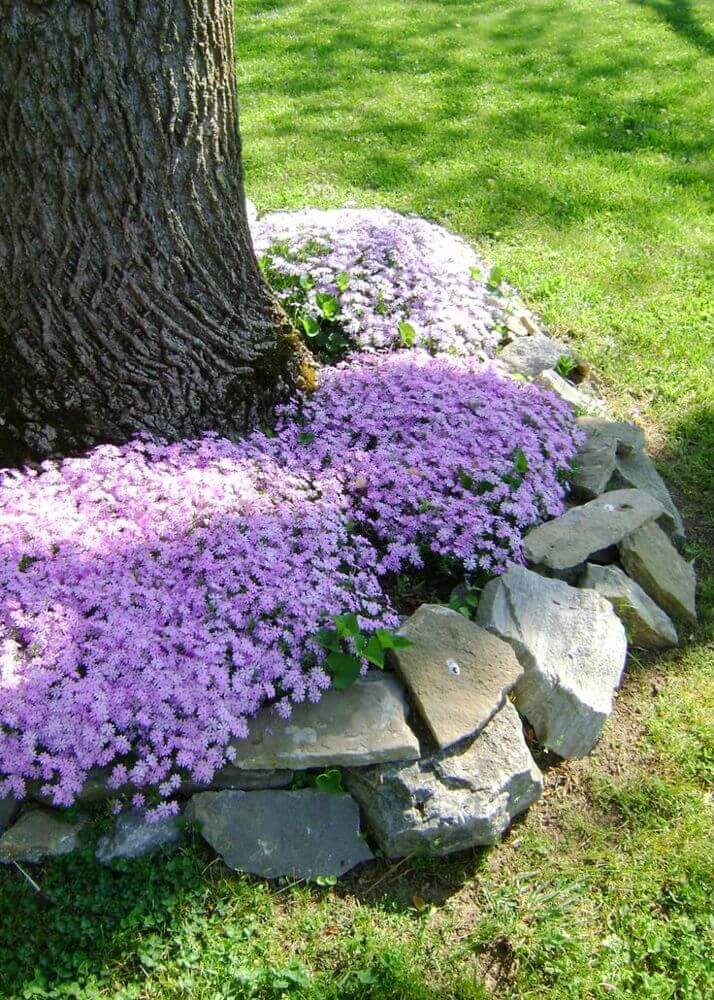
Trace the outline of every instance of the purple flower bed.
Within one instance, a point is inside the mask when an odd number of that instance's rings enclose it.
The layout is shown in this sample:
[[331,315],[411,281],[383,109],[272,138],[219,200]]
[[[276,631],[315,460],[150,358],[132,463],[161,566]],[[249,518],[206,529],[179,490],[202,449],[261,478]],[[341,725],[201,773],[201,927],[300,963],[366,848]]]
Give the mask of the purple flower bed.
[[345,209],[325,211],[312,210],[271,214],[252,224],[255,251],[262,256],[268,279],[299,326],[322,347],[319,326],[335,329],[328,353],[336,354],[348,347],[377,350],[406,346],[465,355],[492,356],[500,338],[499,325],[504,321],[496,289],[485,284],[490,270],[465,242],[444,229],[419,218],[405,216],[383,209]]
[[322,373],[322,385],[309,401],[296,402],[281,413],[274,437],[258,433],[237,444],[212,437],[169,445],[143,440],[120,447],[100,447],[84,457],[0,477],[0,794],[26,795],[28,781],[39,781],[59,806],[72,803],[92,767],[112,765],[114,786],[139,804],[154,802],[153,816],[167,813],[182,776],[205,782],[230,756],[230,742],[246,733],[246,720],[269,701],[285,716],[292,702],[318,698],[331,682],[316,632],[339,613],[354,612],[364,633],[399,622],[383,589],[383,574],[420,566],[427,549],[467,569],[497,572],[521,555],[522,531],[539,519],[562,512],[563,476],[575,451],[577,435],[569,410],[539,388],[506,380],[473,360],[414,353],[363,355]]

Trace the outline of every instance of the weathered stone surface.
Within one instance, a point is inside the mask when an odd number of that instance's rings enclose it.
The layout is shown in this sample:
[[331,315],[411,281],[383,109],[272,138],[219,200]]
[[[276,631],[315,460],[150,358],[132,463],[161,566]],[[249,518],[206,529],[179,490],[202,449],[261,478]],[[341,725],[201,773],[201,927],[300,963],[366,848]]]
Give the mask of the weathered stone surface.
[[293,768],[297,770],[333,765],[342,766],[358,765],[394,760],[413,760],[419,757],[419,741],[406,723],[408,707],[404,691],[395,677],[379,674],[362,678],[346,690],[328,690],[317,704],[303,703],[294,706],[290,719],[283,721],[270,709],[263,711],[251,722],[248,738],[235,742],[236,757],[232,764],[239,769]]
[[533,726],[539,741],[562,757],[583,757],[593,748],[612,709],[613,693],[619,684],[626,659],[627,645],[624,629],[608,601],[592,590],[575,589],[562,581],[547,579],[522,567],[513,567],[484,588],[477,614],[479,622],[512,644],[525,671],[513,692],[514,702]]
[[400,633],[411,640],[412,646],[391,651],[391,659],[410,693],[438,746],[443,749],[480,731],[504,704],[506,693],[513,688],[523,671],[515,655],[509,645],[453,610],[439,605],[422,605],[400,628]]
[[626,571],[649,595],[668,614],[692,624],[696,624],[696,578],[694,569],[676,550],[665,533],[657,524],[651,523],[639,528],[620,543],[621,561]]
[[8,829],[0,838],[0,862],[7,863],[14,861],[37,863],[48,857],[56,857],[70,853],[77,848],[79,841],[79,834],[84,825],[84,820],[67,821],[44,809],[38,808],[23,813],[15,824]]
[[294,771],[286,769],[266,770],[247,770],[229,763],[218,771],[210,782],[203,784],[187,781],[182,782],[178,794],[184,798],[202,791],[237,790],[249,791],[290,788],[294,777]]
[[178,844],[183,837],[179,817],[168,817],[152,822],[148,822],[141,811],[132,810],[119,816],[112,833],[101,837],[97,844],[96,857],[100,862],[107,864],[116,859],[131,859],[150,853],[162,846]]
[[617,442],[615,438],[592,434],[578,452],[576,458],[576,468],[571,482],[572,494],[576,499],[589,500],[600,496],[605,490],[615,471]]
[[343,776],[346,786],[358,800],[381,849],[392,858],[414,853],[444,855],[475,846],[496,843],[515,817],[539,798],[542,788],[542,776],[527,747],[518,713],[507,701],[477,737],[413,764],[388,764],[345,771]]
[[573,508],[560,517],[531,529],[525,537],[525,555],[529,562],[535,565],[541,565],[553,570],[565,570],[583,564],[592,553],[618,543],[638,528],[660,516],[663,511],[662,505],[647,493],[637,490],[620,490],[608,493],[581,506]]
[[19,804],[13,796],[8,796],[0,800],[0,834],[2,834],[11,824],[19,811]]
[[586,390],[583,385],[577,387],[565,379],[552,369],[546,369],[536,376],[535,383],[553,392],[561,399],[572,407],[576,412],[594,415],[604,415],[606,411],[604,402]]
[[595,590],[609,601],[625,627],[629,642],[637,647],[645,649],[665,649],[676,645],[678,641],[677,631],[669,617],[645,592],[641,587],[616,566],[601,566],[588,563],[581,586]]
[[530,377],[536,376],[545,369],[553,369],[561,357],[565,355],[571,357],[572,353],[567,346],[540,333],[536,333],[530,336],[523,336],[519,337],[506,346],[497,357],[511,370]]
[[640,428],[630,422],[609,420],[601,417],[582,416],[577,419],[577,424],[591,436],[615,438],[616,444],[616,451],[618,455],[630,454],[634,451],[643,451],[646,443],[644,432]]
[[199,826],[202,835],[231,868],[270,878],[285,876],[310,879],[319,876],[339,876],[358,864],[372,858],[371,852],[359,833],[359,809],[350,795],[332,795],[308,788],[299,791],[213,792],[200,793],[192,798],[187,809],[188,819]]
[[610,485],[616,488],[634,488],[642,490],[653,496],[662,504],[664,511],[658,520],[661,527],[677,541],[682,541],[685,536],[683,521],[666,485],[650,458],[643,451],[635,451],[629,454],[618,456]]

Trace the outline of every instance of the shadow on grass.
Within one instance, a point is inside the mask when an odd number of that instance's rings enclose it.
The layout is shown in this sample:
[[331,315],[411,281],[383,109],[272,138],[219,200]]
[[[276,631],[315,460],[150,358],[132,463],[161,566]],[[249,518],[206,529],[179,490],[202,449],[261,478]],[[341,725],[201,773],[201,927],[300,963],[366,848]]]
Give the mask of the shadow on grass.
[[634,5],[653,11],[663,19],[674,32],[698,48],[707,55],[714,55],[714,34],[710,33],[698,20],[693,11],[691,0],[630,0]]

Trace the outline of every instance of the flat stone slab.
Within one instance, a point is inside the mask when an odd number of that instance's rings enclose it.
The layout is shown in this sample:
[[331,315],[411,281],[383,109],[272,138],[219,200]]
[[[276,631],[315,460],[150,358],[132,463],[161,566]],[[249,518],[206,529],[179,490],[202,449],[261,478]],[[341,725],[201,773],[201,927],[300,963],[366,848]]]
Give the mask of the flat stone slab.
[[95,854],[98,860],[104,864],[108,864],[116,859],[133,859],[169,845],[178,845],[183,836],[179,817],[167,817],[151,822],[146,819],[143,812],[136,810],[131,810],[119,816],[112,833],[99,838]]
[[358,864],[372,859],[372,852],[359,834],[360,815],[356,802],[348,795],[323,793],[310,788],[297,791],[229,791],[200,793],[190,800],[187,810],[188,820],[197,824],[204,839],[221,855],[228,867],[268,878],[287,877],[311,879],[321,876],[340,876]]
[[525,671],[513,692],[515,704],[531,723],[540,743],[565,758],[585,756],[592,750],[612,709],[613,694],[620,682],[626,659],[627,645],[625,632],[610,603],[595,591],[574,588],[559,580],[548,579],[522,567],[514,566],[484,587],[477,613],[479,623],[511,643]]
[[577,419],[578,426],[590,436],[607,437],[614,439],[616,443],[616,451],[618,455],[630,454],[634,451],[644,451],[646,444],[644,432],[636,425],[626,421],[609,420],[601,417],[584,416]]
[[639,585],[616,566],[601,566],[588,563],[581,586],[595,590],[609,601],[625,627],[629,643],[639,648],[656,650],[669,648],[677,645],[678,639],[677,631],[669,617],[645,592]]
[[8,796],[0,800],[0,834],[2,834],[11,824],[19,811],[19,804],[13,796]]
[[680,542],[684,540],[685,532],[682,518],[663,479],[649,457],[643,451],[634,451],[629,454],[617,456],[611,484],[614,488],[636,488],[653,495],[662,505],[664,510],[658,521],[661,527],[672,537]]
[[657,524],[651,523],[638,529],[620,543],[620,553],[622,564],[627,572],[664,611],[691,624],[696,624],[696,576],[692,565],[685,560],[674,547],[665,533]]
[[536,333],[529,336],[522,336],[511,342],[498,354],[498,358],[511,370],[529,377],[535,376],[546,369],[554,369],[559,360],[563,356],[572,357],[572,353],[568,347],[540,333]]
[[342,774],[345,784],[359,802],[381,849],[389,858],[413,854],[446,855],[475,846],[496,843],[514,819],[539,798],[542,790],[542,776],[527,747],[518,713],[507,701],[477,737],[413,764],[386,764],[368,768],[351,769]]
[[438,746],[443,749],[480,731],[504,704],[507,692],[511,690],[524,672],[509,645],[457,612],[443,606],[424,604],[402,626],[398,632],[411,640],[412,646],[390,651],[390,658],[411,695]]
[[416,760],[419,756],[419,742],[406,722],[408,705],[403,688],[396,678],[381,674],[373,674],[340,691],[329,689],[317,703],[305,702],[294,706],[289,720],[281,720],[272,709],[263,710],[249,725],[249,737],[235,743],[236,755],[232,765],[239,769],[263,769],[281,768],[298,770],[327,766],[355,766],[393,760]]
[[562,400],[567,403],[578,413],[597,415],[604,415],[606,408],[604,402],[593,395],[584,391],[582,387],[577,387],[565,379],[552,369],[546,369],[538,374],[535,379],[536,384],[554,393]]
[[23,813],[14,825],[9,828],[0,838],[0,862],[9,863],[13,861],[34,863],[38,863],[49,857],[57,857],[72,853],[79,845],[79,834],[85,824],[85,820],[75,821],[65,821],[55,814],[43,809],[37,808]]
[[540,525],[530,530],[525,537],[524,549],[527,560],[534,565],[541,565],[554,570],[564,570],[579,566],[593,553],[619,543],[624,538],[643,525],[658,518],[664,512],[661,503],[649,494],[639,490],[616,490],[608,493],[580,506],[573,508],[560,517]]
[[571,482],[572,496],[577,499],[586,501],[596,498],[604,493],[612,478],[616,465],[616,451],[617,443],[615,438],[591,434],[575,456],[576,467]]

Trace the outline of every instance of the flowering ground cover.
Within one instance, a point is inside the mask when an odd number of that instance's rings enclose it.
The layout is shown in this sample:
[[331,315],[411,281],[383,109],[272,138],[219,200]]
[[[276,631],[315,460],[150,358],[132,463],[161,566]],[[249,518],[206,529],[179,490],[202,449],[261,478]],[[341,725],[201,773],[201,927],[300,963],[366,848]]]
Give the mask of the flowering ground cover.
[[[39,782],[58,805],[70,805],[93,766],[110,766],[118,799],[152,807],[150,815],[166,815],[183,776],[205,782],[230,756],[230,742],[246,734],[246,720],[267,702],[287,716],[292,702],[315,699],[356,662],[358,672],[380,659],[361,638],[385,636],[399,622],[383,584],[386,575],[420,567],[430,552],[458,570],[496,572],[520,556],[522,532],[531,524],[562,511],[565,477],[579,437],[567,406],[536,387],[507,380],[477,360],[415,351],[359,355],[322,372],[321,385],[310,399],[295,400],[279,414],[275,430],[235,442],[212,437],[172,444],[141,439],[33,470],[5,472],[0,480],[0,635],[2,646],[0,689],[0,794],[25,795],[28,780]],[[346,624],[340,653],[324,636],[336,620]]]

